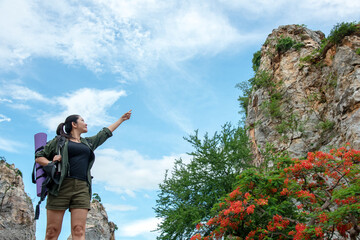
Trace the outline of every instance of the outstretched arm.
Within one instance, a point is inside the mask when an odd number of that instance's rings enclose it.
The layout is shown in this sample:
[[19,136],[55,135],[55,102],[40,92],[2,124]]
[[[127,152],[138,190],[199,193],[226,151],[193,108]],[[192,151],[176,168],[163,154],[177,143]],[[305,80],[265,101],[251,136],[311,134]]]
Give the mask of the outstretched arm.
[[115,131],[120,124],[125,121],[129,119],[130,119],[131,115],[131,111],[133,110],[131,110],[129,111],[122,116],[115,122],[108,127],[108,128],[111,132]]

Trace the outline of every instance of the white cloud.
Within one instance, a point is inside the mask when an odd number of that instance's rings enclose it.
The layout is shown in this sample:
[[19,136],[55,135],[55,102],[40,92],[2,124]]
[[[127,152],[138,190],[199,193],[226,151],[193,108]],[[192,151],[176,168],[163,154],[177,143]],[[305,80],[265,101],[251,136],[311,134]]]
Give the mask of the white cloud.
[[0,5],[0,39],[2,39],[0,65],[7,68],[21,64],[27,59],[34,57],[60,58],[67,63],[84,65],[95,72],[108,68],[113,71],[122,73],[125,78],[131,78],[134,72],[143,72],[148,68],[147,64],[153,65],[160,59],[180,60],[190,58],[196,55],[217,54],[243,38],[220,11],[215,11],[207,3],[175,2],[158,0],[138,1],[87,1],[86,4],[63,1],[30,2],[25,0],[4,0]]
[[132,197],[135,197],[135,192],[142,190],[153,190],[158,189],[158,186],[164,179],[166,169],[171,171],[175,160],[181,158],[185,161],[189,161],[189,156],[185,154],[182,154],[170,156],[165,156],[160,159],[150,159],[133,150],[127,150],[119,151],[112,149],[99,149],[96,154],[96,161],[92,173],[94,176],[94,183],[99,182],[105,182],[106,190],[116,192],[122,194],[126,194]]
[[48,99],[41,94],[24,86],[16,84],[12,84],[2,83],[2,85],[0,91],[0,96],[4,97],[8,97],[4,99],[1,99],[1,102],[13,103],[15,101],[22,101],[20,102],[29,101],[34,101],[49,102],[49,99]]
[[[9,99],[4,98],[0,98],[0,103],[12,103],[13,101]],[[1,90],[0,92],[1,94]]]
[[2,114],[0,114],[0,124],[2,122],[6,122],[4,121],[10,122],[11,120],[11,118],[9,118]]
[[[323,22],[338,19],[357,19],[360,7],[360,2],[351,0],[339,0],[269,1],[263,0],[243,1],[231,0],[197,1],[135,0],[136,1],[94,0],[83,2],[49,0],[45,1],[3,0],[0,4],[0,67],[7,68],[20,65],[28,59],[39,57],[62,59],[65,63],[83,65],[94,71],[110,70],[122,74],[125,79],[133,79],[135,74],[140,74],[147,71],[159,62],[180,61],[203,55],[214,55],[220,52],[229,50],[234,51],[235,47],[245,47],[249,44],[263,40],[264,33],[249,31],[251,25],[260,23],[272,25],[284,22],[287,24],[318,21]],[[252,19],[256,22],[246,22]]]
[[43,103],[50,104],[53,102],[52,101],[41,94],[29,88],[24,86],[17,83],[8,83],[4,81],[1,82],[0,95],[0,97],[4,97],[0,99],[0,104],[3,103],[7,106],[14,109],[21,110],[26,110],[31,109],[31,106],[27,103],[30,102],[37,101]]
[[21,110],[27,110],[31,109],[31,106],[26,104],[18,103],[12,103],[14,104],[11,104],[8,106],[14,109]]
[[205,4],[201,4],[194,2],[188,2],[177,9],[172,9],[171,13],[165,21],[157,26],[154,32],[154,39],[149,44],[151,48],[155,48],[159,56],[169,61],[170,59],[173,61],[186,60],[195,56],[208,55],[215,55],[222,51],[235,47],[246,40],[247,35],[241,35],[237,29],[232,26],[227,17],[220,12],[215,11]]
[[106,211],[110,212],[111,211],[123,211],[121,212],[128,211],[133,211],[137,210],[137,207],[136,206],[126,205],[118,205],[107,203],[105,203],[103,204],[106,209]]
[[6,139],[2,137],[0,137],[0,150],[6,151],[9,152],[18,153],[23,146],[23,144],[19,142],[8,139]]
[[[136,220],[138,221],[131,222],[127,225],[120,227],[119,231],[121,236],[128,237],[133,237],[146,234],[148,235],[157,228],[157,225],[160,224],[161,220],[157,218],[147,218],[149,219]],[[153,233],[151,238],[146,238],[146,236],[144,236],[143,237],[147,239],[154,239],[155,233]],[[151,236],[147,236],[148,237],[150,237]]]
[[[102,90],[97,89],[83,88],[71,93],[64,95],[66,96],[56,97],[54,101],[64,109],[62,112],[53,113],[49,114],[45,114],[48,120],[45,123],[47,128],[52,130],[56,128],[60,122],[64,122],[66,117],[72,114],[78,114],[82,116],[89,125],[94,126],[104,126],[104,124],[108,124],[112,118],[107,114],[107,110],[121,97],[126,95],[125,91],[121,90],[112,90],[108,89]],[[43,115],[39,121],[44,123],[43,119]]]

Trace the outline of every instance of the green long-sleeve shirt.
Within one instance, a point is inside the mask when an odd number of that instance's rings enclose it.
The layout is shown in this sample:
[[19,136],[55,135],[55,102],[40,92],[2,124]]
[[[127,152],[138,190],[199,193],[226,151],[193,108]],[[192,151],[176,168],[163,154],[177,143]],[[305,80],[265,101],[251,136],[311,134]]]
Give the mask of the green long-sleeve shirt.
[[[95,135],[91,137],[80,138],[81,142],[88,146],[91,150],[91,153],[89,163],[89,167],[87,173],[87,178],[89,186],[90,196],[92,192],[91,187],[92,180],[91,173],[91,169],[93,165],[95,160],[95,156],[93,152],[96,148],[105,142],[108,138],[112,136],[112,132],[107,128],[104,128]],[[64,179],[68,176],[69,172],[68,146],[68,139],[66,139],[64,146],[60,149],[61,161],[61,173],[59,183],[58,185],[54,184],[47,190],[51,194],[57,196],[60,189],[62,183]],[[51,161],[55,155],[59,155],[59,149],[57,149],[58,144],[57,143],[58,139],[56,136],[54,139],[47,143],[43,150],[36,153],[35,157],[44,157]]]

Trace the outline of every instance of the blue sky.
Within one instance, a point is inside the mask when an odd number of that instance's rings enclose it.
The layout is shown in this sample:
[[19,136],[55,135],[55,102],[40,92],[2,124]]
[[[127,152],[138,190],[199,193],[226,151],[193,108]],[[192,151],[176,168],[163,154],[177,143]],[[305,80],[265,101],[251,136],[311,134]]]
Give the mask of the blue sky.
[[[281,25],[294,24],[304,24],[312,30],[320,30],[328,35],[334,24],[345,21],[358,21],[360,14],[360,2],[351,0],[330,0],[278,1],[254,0],[250,1],[230,0],[182,1],[160,0],[96,0],[78,1],[0,0],[0,154],[22,171],[26,191],[36,204],[38,200],[31,179],[31,173],[34,160],[34,133],[46,131],[49,139],[54,137],[57,125],[68,115],[75,113],[82,115],[88,124],[89,131],[85,136],[91,136],[129,110],[133,110],[132,118],[123,124],[106,143],[96,150],[96,161],[93,168],[94,182],[93,191],[100,195],[110,220],[117,224],[116,239],[129,240],[155,239],[157,234],[152,231],[158,222],[152,209],[155,205],[158,185],[163,180],[165,171],[172,168],[174,160],[180,158],[190,161],[186,153],[193,150],[183,138],[198,129],[201,136],[208,132],[212,134],[227,122],[238,123],[242,118],[237,100],[240,93],[235,85],[252,77],[251,61],[253,53],[259,50],[272,30]],[[43,202],[40,218],[37,222],[37,239],[43,239],[46,222],[46,213]],[[62,234],[59,239],[66,239],[70,233],[68,211],[64,219]]]

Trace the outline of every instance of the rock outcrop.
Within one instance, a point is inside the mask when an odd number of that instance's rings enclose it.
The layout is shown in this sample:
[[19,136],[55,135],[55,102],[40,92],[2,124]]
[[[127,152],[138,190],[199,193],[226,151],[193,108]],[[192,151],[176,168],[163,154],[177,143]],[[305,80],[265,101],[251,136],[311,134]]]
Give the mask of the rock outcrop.
[[31,199],[24,191],[24,186],[21,173],[13,164],[11,165],[7,163],[3,157],[0,161],[0,239],[5,240],[31,240],[35,239],[35,235],[36,227],[34,219],[34,211]]
[[[88,214],[86,225],[86,234],[85,238],[88,240],[115,240],[114,232],[116,227],[114,223],[108,221],[108,217],[104,207],[103,206],[98,200],[94,199],[93,199],[91,203],[91,209]],[[72,239],[71,235],[68,239],[68,240]]]
[[[274,30],[268,37],[261,50],[260,66],[255,77],[258,85],[253,90],[250,95],[247,111],[246,125],[250,127],[249,135],[253,145],[253,151],[256,157],[256,166],[263,161],[261,152],[265,149],[266,143],[271,143],[277,151],[287,150],[293,157],[305,157],[308,151],[325,150],[333,146],[341,146],[348,142],[355,148],[360,149],[360,56],[358,52],[360,47],[360,34],[358,30],[348,36],[344,37],[339,44],[325,44],[321,42],[326,37],[321,31],[313,31],[298,25],[286,25]],[[293,47],[282,49],[280,39],[285,47],[286,41],[292,41]]]

